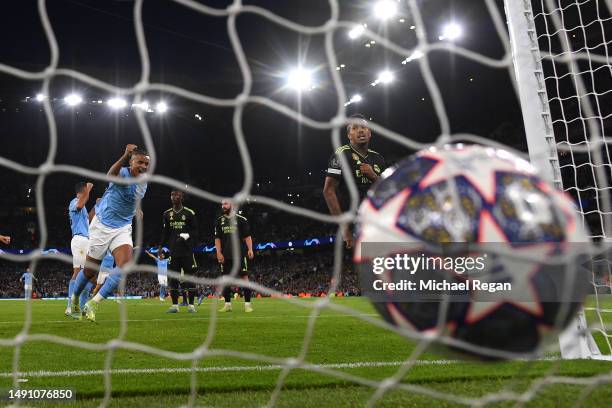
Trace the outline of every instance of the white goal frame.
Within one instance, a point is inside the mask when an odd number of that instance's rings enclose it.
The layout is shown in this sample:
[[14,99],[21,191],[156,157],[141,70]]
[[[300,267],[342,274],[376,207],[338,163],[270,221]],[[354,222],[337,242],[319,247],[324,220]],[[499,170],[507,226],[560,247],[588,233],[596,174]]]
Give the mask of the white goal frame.
[[[515,85],[520,102],[530,160],[538,170],[542,178],[559,188],[563,188],[558,152],[549,105],[549,99],[546,88],[544,71],[541,63],[542,57],[539,45],[531,0],[504,0],[504,4],[510,36]],[[585,317],[584,310],[581,310],[573,321],[559,338],[562,359],[591,359],[612,360],[612,356],[602,354],[593,338]]]

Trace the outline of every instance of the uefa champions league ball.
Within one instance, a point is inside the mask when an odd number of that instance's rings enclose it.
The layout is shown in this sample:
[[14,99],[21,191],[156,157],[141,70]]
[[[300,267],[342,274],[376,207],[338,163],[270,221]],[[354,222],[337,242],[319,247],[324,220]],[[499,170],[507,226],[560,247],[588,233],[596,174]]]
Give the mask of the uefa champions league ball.
[[450,145],[421,151],[386,171],[380,181],[373,186],[360,206],[354,261],[359,271],[362,287],[384,319],[412,338],[428,338],[438,341],[439,349],[486,359],[512,358],[540,352],[544,346],[557,339],[560,330],[570,322],[586,296],[589,279],[583,275],[584,251],[589,239],[570,197],[543,181],[529,163],[505,150],[475,145]]

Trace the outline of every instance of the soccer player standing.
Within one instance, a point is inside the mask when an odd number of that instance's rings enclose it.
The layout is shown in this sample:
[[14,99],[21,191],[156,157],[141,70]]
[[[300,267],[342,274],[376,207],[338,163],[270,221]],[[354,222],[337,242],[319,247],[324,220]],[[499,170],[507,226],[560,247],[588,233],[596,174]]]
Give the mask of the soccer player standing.
[[[240,246],[237,252],[239,256],[237,261],[240,262],[239,272],[243,279],[249,281],[248,274],[249,270],[247,258],[251,261],[254,257],[251,233],[248,221],[245,217],[233,211],[232,204],[229,200],[223,200],[221,205],[223,214],[216,219],[214,230],[215,238],[216,257],[219,263],[221,274],[227,274],[230,272],[234,255],[232,248],[232,235],[237,234],[238,241]],[[231,286],[226,286],[223,290],[223,294],[225,302],[223,307],[219,312],[227,312],[232,311],[231,298]],[[245,312],[249,313],[253,311],[251,303],[251,288],[244,288],[245,304]]]
[[[358,122],[349,124],[347,128],[349,143],[338,148],[329,160],[323,191],[324,197],[331,215],[340,215],[342,211],[341,200],[338,196],[338,191],[343,182],[342,171],[340,164],[340,155],[344,156],[349,165],[359,193],[359,198],[363,199],[371,185],[378,179],[386,166],[384,158],[380,154],[368,148],[372,135],[364,116],[356,113],[352,118],[358,119]],[[348,227],[344,232],[344,240],[348,249],[353,248],[353,236],[351,231]],[[341,195],[342,201],[347,202],[348,192],[344,191]]]
[[73,258],[73,268],[68,288],[68,303],[64,314],[68,316],[71,314],[71,303],[75,280],[79,272],[85,265],[85,260],[88,248],[89,240],[89,220],[87,211],[84,205],[88,202],[93,183],[78,182],[75,186],[76,197],[71,200],[68,206],[68,212],[72,236],[71,243],[71,250]]
[[165,250],[159,250],[158,252],[159,256],[158,257],[154,255],[148,251],[145,251],[148,256],[155,260],[157,267],[158,274],[157,272],[158,281],[160,288],[159,297],[160,301],[165,301],[165,289],[168,284],[167,275],[168,265],[169,259],[166,258]]
[[[168,266],[171,270],[185,274],[193,275],[193,268],[197,266],[195,260],[193,253],[193,241],[197,238],[198,228],[197,219],[193,210],[183,205],[184,197],[184,193],[179,190],[172,190],[170,196],[172,207],[164,212],[163,217],[163,228],[162,237],[160,241],[159,252],[163,246],[167,246],[170,251],[170,261]],[[187,282],[171,277],[169,281],[170,293],[172,301],[172,305],[167,313],[176,313],[180,310],[178,306],[179,288],[187,289],[189,302],[188,312],[195,313],[194,301],[196,290],[195,283]]]
[[24,272],[20,278],[20,282],[24,282],[24,290],[25,300],[27,300],[31,298],[33,285],[33,280],[37,280],[36,279],[31,272],[29,268],[27,268],[25,274]]
[[[130,180],[128,185],[110,183],[100,201],[96,204],[95,215],[91,222],[89,230],[90,239],[86,261],[87,265],[78,275],[76,280],[72,303],[72,310],[75,314],[79,312],[76,300],[88,282],[96,273],[96,269],[92,268],[91,264],[99,265],[102,259],[108,250],[112,252],[116,267],[108,277],[100,290],[84,307],[84,311],[88,320],[95,321],[95,313],[100,302],[112,294],[119,285],[121,277],[121,269],[133,258],[132,223],[137,208],[137,201],[145,196],[147,187],[146,183],[139,183],[138,178],[146,173],[149,165],[150,158],[147,153],[128,143],[122,156],[112,165],[107,174],[111,176],[117,176]],[[124,167],[125,161],[129,163],[128,167]]]

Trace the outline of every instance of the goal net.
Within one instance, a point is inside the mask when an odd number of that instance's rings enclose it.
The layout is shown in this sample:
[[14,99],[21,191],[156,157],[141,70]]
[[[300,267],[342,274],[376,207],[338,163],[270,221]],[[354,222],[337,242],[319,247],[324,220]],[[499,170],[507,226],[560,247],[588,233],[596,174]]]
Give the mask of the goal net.
[[[396,2],[404,9],[407,24],[412,24],[415,40],[409,47],[366,28],[363,37],[409,64],[416,64],[440,131],[425,141],[396,133],[382,122],[371,121],[372,132],[412,151],[456,141],[466,141],[501,146],[484,135],[454,134],[443,95],[431,65],[432,54],[445,53],[503,73],[514,80],[516,95],[521,102],[530,158],[548,180],[560,186],[575,198],[581,217],[590,230],[598,251],[609,248],[612,239],[611,172],[612,87],[611,80],[612,5],[609,0],[506,0],[505,9],[499,1],[485,0],[488,22],[501,49],[499,58],[440,39],[422,12],[425,2],[410,0]],[[19,79],[42,82],[41,94],[50,96],[52,80],[66,77],[110,95],[131,97],[134,105],[141,104],[148,92],[159,92],[207,105],[234,109],[232,127],[244,171],[244,185],[231,197],[238,206],[251,202],[310,219],[337,225],[331,283],[325,292],[334,293],[344,278],[342,228],[357,218],[350,211],[338,218],[255,193],[253,167],[242,123],[247,105],[262,106],[287,117],[300,126],[327,132],[334,148],[341,147],[344,127],[349,123],[347,106],[354,102],[344,85],[334,39],[364,25],[359,21],[345,20],[340,10],[349,2],[330,0],[324,24],[306,25],[283,17],[265,8],[237,0],[225,8],[211,7],[204,1],[174,0],[198,17],[224,19],[227,23],[227,34],[240,69],[241,91],[232,98],[223,99],[166,83],[152,82],[142,0],[134,0],[133,19],[141,65],[140,79],[129,87],[119,87],[81,72],[59,66],[61,46],[56,39],[45,0],[39,0],[38,10],[49,48],[50,59],[45,70],[33,72],[0,62],[0,73]],[[304,370],[372,389],[367,403],[372,407],[393,390],[425,398],[466,405],[485,405],[509,400],[521,404],[534,399],[545,387],[568,384],[584,387],[580,397],[584,400],[599,387],[607,387],[612,378],[610,368],[595,376],[562,375],[562,361],[555,360],[545,372],[517,388],[513,387],[520,378],[522,367],[509,375],[508,383],[476,397],[441,389],[437,385],[413,383],[408,378],[431,347],[432,337],[414,334],[415,349],[405,361],[391,363],[398,369],[391,375],[376,379],[351,371],[351,365],[310,363],[308,356],[322,312],[330,311],[350,315],[381,330],[400,331],[377,318],[346,307],[327,296],[308,301],[286,297],[275,289],[239,279],[237,264],[228,278],[184,277],[197,284],[248,286],[265,296],[276,296],[307,311],[309,317],[299,353],[289,358],[251,352],[211,347],[217,333],[218,318],[215,306],[211,310],[206,339],[196,348],[186,353],[159,348],[128,338],[129,325],[125,302],[121,304],[119,335],[105,343],[73,339],[69,334],[32,333],[32,302],[26,302],[23,326],[17,335],[0,338],[0,347],[12,349],[11,373],[1,373],[10,380],[13,388],[23,387],[22,348],[30,343],[61,345],[85,352],[104,352],[104,407],[111,403],[114,380],[113,362],[117,353],[125,350],[191,363],[188,405],[195,406],[200,390],[198,375],[203,369],[198,365],[207,358],[228,357],[266,365],[263,370],[279,373],[268,402],[271,407],[279,403],[288,377],[296,370]],[[254,93],[253,70],[243,50],[238,18],[246,15],[257,16],[266,22],[303,35],[323,37],[325,65],[336,97],[336,107],[327,120],[312,119],[274,99]],[[45,252],[48,235],[43,188],[49,176],[65,172],[101,182],[122,182],[99,171],[57,163],[55,155],[62,138],[49,97],[41,102],[49,132],[49,150],[43,165],[32,167],[0,155],[0,168],[34,176],[40,237],[38,248],[29,254],[0,253],[0,259],[7,262],[29,262],[35,276],[38,263],[52,258],[71,266],[72,260],[66,254]],[[570,334],[570,340],[582,337],[594,343],[602,354],[612,354],[609,311],[603,304],[611,289],[611,265],[604,256],[593,268],[593,294],[585,308],[585,323]],[[207,190],[156,173],[157,151],[143,109],[133,110],[146,149],[151,153],[151,174],[146,181],[186,191],[191,195],[217,204],[223,197]],[[158,273],[154,267],[140,264],[138,259],[124,270],[127,275],[137,272]],[[142,224],[138,219],[134,245],[141,247],[143,241]],[[169,276],[181,276],[177,271],[169,271]],[[534,361],[524,361],[525,371]],[[436,360],[441,367],[449,361]],[[358,205],[353,196],[352,209]]]
[[[604,248],[609,244],[612,230],[610,200],[612,166],[609,135],[612,124],[612,101],[608,81],[611,75],[610,64],[610,17],[609,3],[597,1],[540,1],[529,2],[506,2],[520,94],[531,160],[547,173],[549,180],[565,190],[575,199],[583,224],[589,228],[592,239]],[[603,314],[611,312],[608,308],[600,307],[600,298],[610,295],[611,266],[604,252],[603,256],[594,260],[592,278],[594,303],[585,308],[591,326],[590,331],[582,313],[569,337],[583,336],[582,352],[567,346],[567,356],[580,357],[599,356],[599,349],[587,332],[592,331],[599,337],[605,355],[610,353],[610,333],[605,328]],[[562,338],[562,350],[566,339]]]

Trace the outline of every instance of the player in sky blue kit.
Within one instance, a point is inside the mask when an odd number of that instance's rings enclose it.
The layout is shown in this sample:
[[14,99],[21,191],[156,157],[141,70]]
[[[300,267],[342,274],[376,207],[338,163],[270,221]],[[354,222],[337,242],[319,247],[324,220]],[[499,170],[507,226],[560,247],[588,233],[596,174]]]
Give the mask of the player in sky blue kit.
[[167,275],[169,259],[167,259],[164,250],[159,250],[159,257],[152,254],[148,251],[146,251],[146,254],[153,259],[154,259],[157,265],[158,273],[158,280],[160,287],[160,292],[159,297],[161,302],[165,300],[165,289],[168,284],[168,280]]
[[68,288],[68,302],[65,315],[71,315],[71,303],[75,280],[79,272],[85,265],[85,260],[87,252],[89,240],[89,220],[87,211],[85,206],[89,198],[90,192],[93,186],[92,183],[79,182],[75,186],[76,197],[71,200],[68,206],[68,212],[72,236],[71,245],[71,250],[73,258],[73,269]]
[[25,299],[27,300],[31,298],[33,285],[33,280],[37,280],[36,279],[31,272],[29,268],[27,268],[25,274],[24,272],[20,278],[20,282],[24,282],[24,287]]
[[[95,321],[95,313],[100,302],[112,294],[119,285],[121,277],[121,269],[132,259],[133,253],[132,228],[132,221],[137,209],[137,202],[144,197],[147,187],[146,183],[141,183],[138,179],[147,172],[150,158],[145,151],[138,149],[136,145],[128,144],[123,154],[110,168],[107,175],[130,179],[130,184],[118,184],[110,182],[101,200],[96,204],[95,213],[89,228],[89,247],[86,260],[88,265],[77,275],[73,297],[72,312],[77,315],[80,311],[76,301],[90,279],[96,274],[97,270],[91,267],[91,264],[100,264],[102,259],[109,249],[112,254],[116,265],[97,294],[85,304],[84,311],[88,320]],[[125,162],[129,163],[128,167],[124,167]]]

